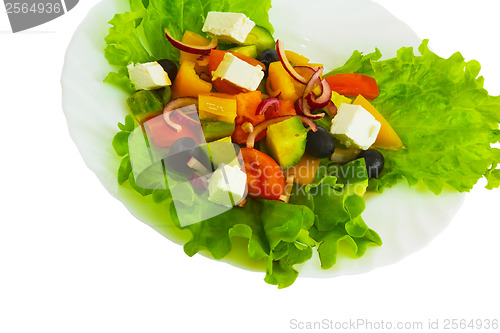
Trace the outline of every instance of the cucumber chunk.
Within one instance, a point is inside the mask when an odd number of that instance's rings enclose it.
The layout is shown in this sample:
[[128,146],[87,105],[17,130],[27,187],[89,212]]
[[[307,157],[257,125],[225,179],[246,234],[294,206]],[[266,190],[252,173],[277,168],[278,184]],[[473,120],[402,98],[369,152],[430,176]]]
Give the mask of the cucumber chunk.
[[245,46],[235,47],[228,50],[236,53],[241,54],[248,57],[256,59],[258,55],[257,45],[249,45]]
[[257,54],[259,54],[263,51],[267,49],[275,48],[275,41],[273,36],[268,30],[264,28],[259,26],[255,26],[250,32],[247,37],[243,43],[244,46],[251,45],[255,45],[257,49]]
[[267,130],[267,134],[266,143],[272,155],[281,167],[286,168],[296,165],[302,157],[305,151],[306,146],[307,130],[305,129],[299,116],[296,116],[269,126]]
[[202,120],[201,123],[205,138],[206,141],[209,142],[217,140],[226,137],[231,136],[234,131],[235,127],[235,123],[229,123],[217,121],[208,121]]

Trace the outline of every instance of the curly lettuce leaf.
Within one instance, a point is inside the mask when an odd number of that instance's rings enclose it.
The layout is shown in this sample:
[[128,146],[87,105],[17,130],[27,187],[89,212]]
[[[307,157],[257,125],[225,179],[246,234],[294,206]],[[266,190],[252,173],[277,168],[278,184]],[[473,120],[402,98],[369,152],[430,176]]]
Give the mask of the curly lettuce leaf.
[[109,34],[104,38],[107,45],[105,49],[105,56],[110,65],[119,66],[126,66],[132,62],[137,63],[144,63],[152,60],[152,57],[143,45],[141,39],[138,29],[138,23],[148,15],[148,13],[144,7],[137,10],[115,15],[109,22],[112,26],[109,30]]
[[401,48],[395,58],[377,62],[378,52],[361,57],[356,51],[347,64],[335,72],[352,71],[374,77],[379,85],[380,95],[372,103],[389,122],[401,138],[406,148],[398,151],[381,150],[386,160],[386,165],[380,178],[370,180],[369,190],[381,192],[402,180],[406,180],[410,186],[422,182],[432,193],[439,194],[446,184],[461,192],[469,191],[483,176],[491,179],[488,188],[498,187],[498,171],[490,171],[492,167],[500,163],[500,150],[490,146],[500,140],[500,96],[490,96],[484,88],[484,78],[479,76],[480,64],[474,60],[466,62],[460,53],[456,53],[447,59],[442,58],[430,51],[425,40],[419,47],[420,55],[414,55],[413,48]]
[[342,224],[327,232],[321,232],[315,228],[311,228],[311,236],[319,242],[318,251],[322,268],[327,269],[331,268],[336,264],[338,255],[339,247],[342,242],[350,248],[355,258],[360,258],[365,254],[369,246],[382,246],[382,241],[380,237],[374,230],[367,228],[363,235],[357,237],[352,235],[347,232],[346,224]]
[[[266,268],[265,282],[276,285],[280,288],[289,287],[298,276],[298,271],[292,267],[309,259],[312,254],[312,247],[315,243],[308,235],[308,231],[313,224],[314,215],[306,206],[290,205],[282,202],[266,200],[247,198],[247,203],[244,208],[234,208],[214,217],[201,222],[187,226],[183,228],[191,231],[192,239],[184,245],[184,250],[187,255],[192,256],[201,251],[205,250],[216,259],[221,259],[228,255],[232,248],[232,237],[239,237],[248,240],[248,256],[254,260],[264,259]],[[170,211],[173,222],[179,225],[175,209],[172,204]]]
[[110,72],[104,80],[104,82],[114,85],[119,88],[123,90],[127,93],[131,95],[135,92],[136,92],[136,90],[129,78],[129,76],[128,71],[126,67],[122,67],[118,72]]
[[310,237],[318,243],[318,251],[322,269],[328,269],[333,267],[337,260],[339,243],[343,241],[352,249],[354,257],[358,258],[364,255],[368,246],[382,246],[382,241],[378,234],[367,226],[361,216],[365,208],[365,203],[362,196],[369,182],[364,159],[359,159],[343,165],[336,164],[326,159],[321,162],[313,184],[294,190],[290,202],[294,204],[304,205],[310,208],[315,215],[315,224],[310,230]]
[[500,187],[500,169],[496,169],[497,165],[493,165],[490,169],[485,176],[488,182],[486,186],[487,189],[492,190],[492,189]]
[[324,75],[329,76],[334,74],[345,73],[350,73],[361,72],[365,73],[370,72],[371,68],[371,61],[375,61],[379,60],[382,56],[380,51],[377,47],[374,52],[365,55],[361,52],[357,50],[353,52],[353,53],[343,66],[336,68]]

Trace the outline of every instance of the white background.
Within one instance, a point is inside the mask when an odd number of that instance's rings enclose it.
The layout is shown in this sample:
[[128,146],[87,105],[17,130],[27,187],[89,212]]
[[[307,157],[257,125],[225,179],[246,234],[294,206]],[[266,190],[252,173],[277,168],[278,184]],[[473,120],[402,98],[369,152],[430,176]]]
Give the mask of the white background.
[[[290,319],[305,321],[328,319],[336,321],[364,318],[373,321],[423,321],[425,329],[428,319],[477,318],[500,319],[499,216],[500,190],[488,191],[478,185],[470,194],[449,227],[428,246],[397,264],[361,275],[327,279],[298,279],[292,287],[281,291],[263,282],[263,274],[248,272],[198,256],[187,258],[180,246],[173,244],[131,216],[122,204],[109,195],[85,165],[69,136],[61,106],[60,76],[65,50],[74,31],[97,0],[85,0],[63,17],[23,33],[12,34],[2,5],[0,17],[0,111],[2,123],[0,134],[0,333],[25,332],[290,332]],[[482,65],[487,87],[492,95],[500,94],[500,62],[498,42],[500,4],[495,1],[421,1],[377,0],[381,4],[412,27],[421,38],[431,38],[430,47],[444,57],[459,49],[467,59],[478,59]]]

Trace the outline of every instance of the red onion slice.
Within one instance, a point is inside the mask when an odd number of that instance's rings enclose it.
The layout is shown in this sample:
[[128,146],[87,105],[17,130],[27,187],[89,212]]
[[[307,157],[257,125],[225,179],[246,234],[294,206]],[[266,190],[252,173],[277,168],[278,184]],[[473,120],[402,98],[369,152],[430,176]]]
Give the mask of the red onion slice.
[[187,163],[188,164],[186,165],[195,170],[198,175],[202,176],[207,174],[210,173],[210,170],[209,170],[198,160],[194,157],[191,157]]
[[329,115],[332,118],[336,116],[338,110],[335,104],[330,100],[326,106],[324,108]]
[[[305,71],[306,72],[310,75],[309,78],[317,71],[318,71],[320,67],[312,67],[306,66],[300,65],[302,66],[294,66],[294,68],[297,72],[297,70],[301,71]],[[307,80],[307,78],[303,76],[306,80]]]
[[[303,95],[303,97],[305,97],[310,93],[311,93],[316,86],[318,86],[322,87],[321,84],[321,76],[323,72],[323,68],[319,68],[312,76],[308,82],[307,82]],[[323,92],[322,90],[321,94]]]
[[281,94],[281,91],[279,90],[274,90],[272,89],[271,84],[269,79],[267,79],[266,82],[266,89],[269,95],[274,98],[279,98]]
[[278,40],[277,39],[276,44],[276,48],[278,56],[279,59],[283,66],[290,76],[291,76],[296,80],[301,83],[306,84],[308,81],[301,75],[297,73],[297,72],[290,63],[286,56],[284,46],[282,41]]
[[190,105],[195,104],[197,107],[198,103],[198,99],[197,98],[187,97],[180,97],[170,101],[165,107],[163,111],[164,114],[179,108]]
[[313,96],[313,95],[311,92],[306,98],[308,105],[313,109],[321,109],[325,107],[328,103],[328,101],[324,102],[317,102]]
[[278,99],[274,98],[270,98],[261,102],[257,108],[256,115],[260,115],[265,114],[265,113],[269,108],[274,106],[276,110],[278,110],[280,106],[280,102]]
[[170,119],[171,113],[169,112],[170,113],[165,113],[163,114],[163,118],[165,122],[168,126],[169,127],[177,133],[178,133],[183,130],[181,125],[174,122]]
[[173,37],[168,29],[165,29],[165,34],[168,41],[176,48],[180,50],[188,53],[197,54],[206,54],[210,53],[211,50],[216,48],[218,44],[218,40],[217,38],[213,38],[209,44],[205,46],[198,46],[185,43],[182,42],[177,40]]
[[171,114],[170,118],[175,121],[182,125],[186,125],[187,126],[197,124],[200,122],[194,119],[189,115],[193,115],[197,112],[188,111],[186,112],[183,110],[178,109],[173,111],[169,114]]
[[311,120],[312,119],[307,117],[301,116],[300,117],[301,119],[304,124],[307,124],[312,131],[315,132],[318,130],[317,125]]
[[329,103],[331,99],[332,91],[329,84],[326,79],[322,79],[324,80],[321,80],[321,93],[318,97],[313,91],[311,92],[307,95],[307,99],[308,103],[312,109],[320,109],[325,107]]
[[310,113],[311,110],[308,103],[307,103],[306,99],[302,98],[300,98],[295,102],[294,106],[296,110],[298,115],[303,115],[311,119],[321,119],[325,115],[324,113],[314,114]]
[[206,178],[202,176],[199,176],[194,173],[193,173],[189,179],[189,181],[195,190],[197,190],[200,192],[204,192],[208,187],[208,182]]
[[[286,116],[281,116],[274,118],[269,119],[262,122],[256,125],[253,132],[248,135],[246,143],[247,148],[254,148],[255,142],[256,137],[263,131],[267,129],[271,125],[278,123],[296,116],[291,115]],[[306,117],[300,116],[302,122],[308,125],[310,129],[312,129],[314,133],[317,131],[317,127],[312,121],[312,120]]]

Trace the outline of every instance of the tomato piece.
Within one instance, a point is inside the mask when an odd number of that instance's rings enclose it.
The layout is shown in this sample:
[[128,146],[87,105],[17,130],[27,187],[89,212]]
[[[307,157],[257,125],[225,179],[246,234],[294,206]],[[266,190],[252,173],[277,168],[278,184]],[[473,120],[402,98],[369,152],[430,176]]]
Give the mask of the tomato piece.
[[188,126],[184,126],[180,132],[176,132],[169,127],[164,120],[162,115],[151,118],[147,121],[143,123],[144,129],[148,137],[153,144],[158,147],[169,147],[178,139],[184,137],[189,137],[193,138],[196,142],[200,142],[198,136],[194,134],[192,130]]
[[374,78],[362,74],[352,73],[346,73],[342,74],[336,74],[326,77],[326,79],[330,86],[332,90],[342,95],[349,96],[354,96],[361,95],[368,99],[372,100],[376,98],[379,94],[378,86]]
[[251,197],[268,199],[273,200],[279,200],[280,196],[285,193],[285,178],[282,170],[275,160],[266,154],[258,150],[251,148],[242,148],[241,151],[244,163],[248,186],[248,195]]
[[[209,61],[209,72],[211,76],[213,71],[215,71],[223,60],[225,54],[229,52],[238,58],[254,66],[261,66],[263,70],[266,66],[257,60],[231,51],[215,50],[211,50]],[[220,79],[222,78],[218,78],[212,81],[214,88],[219,92],[231,94],[237,94],[245,91],[245,89],[239,87],[226,80]]]

